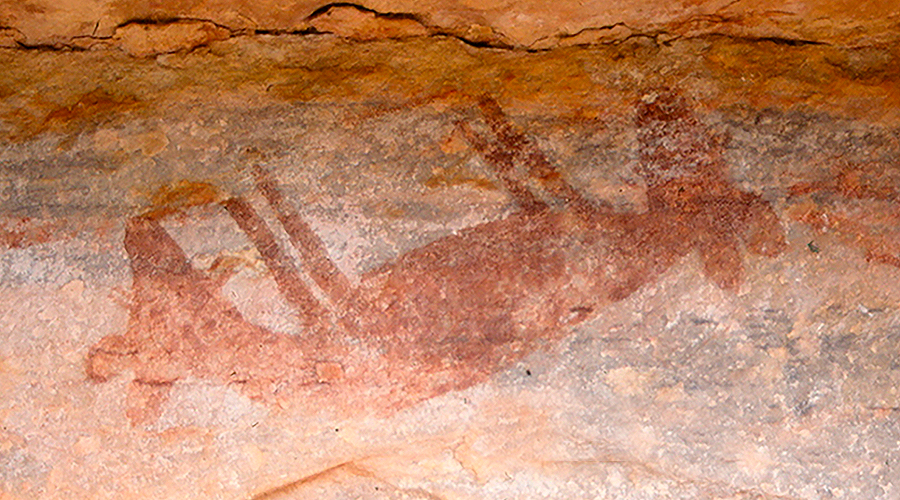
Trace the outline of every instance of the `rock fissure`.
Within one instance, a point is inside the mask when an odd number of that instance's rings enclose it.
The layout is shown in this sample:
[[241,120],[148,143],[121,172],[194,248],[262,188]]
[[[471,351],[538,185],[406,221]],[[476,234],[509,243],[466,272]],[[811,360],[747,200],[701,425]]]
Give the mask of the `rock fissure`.
[[[537,52],[568,46],[616,45],[638,38],[650,39],[655,45],[665,45],[673,41],[709,37],[720,37],[744,41],[765,41],[792,47],[812,45],[834,45],[826,40],[782,35],[748,35],[728,32],[733,28],[739,27],[746,19],[718,14],[699,15],[671,24],[671,28],[642,28],[623,21],[583,27],[573,32],[561,31],[543,36],[528,44],[517,43],[500,30],[490,27],[475,36],[463,29],[426,22],[424,15],[410,12],[383,12],[358,3],[334,2],[317,8],[303,19],[302,24],[292,27],[237,27],[208,17],[176,16],[155,16],[130,18],[114,26],[109,35],[98,34],[101,20],[96,20],[90,35],[76,35],[54,41],[31,43],[25,32],[14,26],[0,26],[0,47],[28,50],[89,50],[104,46],[121,49],[140,57],[196,49],[217,41],[239,36],[292,36],[333,35],[359,42],[384,39],[399,39],[413,37],[444,37],[456,39],[472,47]],[[726,10],[738,2],[732,2],[716,12]]]

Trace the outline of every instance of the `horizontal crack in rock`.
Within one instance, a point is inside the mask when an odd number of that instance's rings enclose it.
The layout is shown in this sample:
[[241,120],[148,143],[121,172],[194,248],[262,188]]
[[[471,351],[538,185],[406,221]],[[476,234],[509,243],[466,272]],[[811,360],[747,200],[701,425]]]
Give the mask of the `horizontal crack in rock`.
[[283,29],[260,27],[253,29],[239,29],[207,19],[188,17],[158,17],[130,19],[116,26],[111,36],[96,36],[96,27],[93,33],[50,44],[29,44],[26,36],[20,29],[0,26],[0,47],[51,50],[85,50],[104,46],[121,50],[137,57],[146,57],[175,52],[185,52],[236,36],[270,35],[281,36],[335,35],[355,42],[418,37],[448,37],[478,48],[496,48],[536,52],[571,46],[615,45],[636,38],[647,38],[657,45],[670,43],[674,40],[713,37],[724,37],[736,40],[769,42],[789,46],[830,45],[824,41],[783,36],[755,36],[721,32],[740,25],[739,20],[717,15],[693,17],[672,25],[671,29],[642,30],[620,21],[600,26],[587,26],[573,33],[562,32],[540,38],[526,47],[492,27],[474,24],[460,27],[430,25],[420,14],[404,12],[381,12],[363,5],[349,2],[337,2],[324,5],[311,12],[300,25]]

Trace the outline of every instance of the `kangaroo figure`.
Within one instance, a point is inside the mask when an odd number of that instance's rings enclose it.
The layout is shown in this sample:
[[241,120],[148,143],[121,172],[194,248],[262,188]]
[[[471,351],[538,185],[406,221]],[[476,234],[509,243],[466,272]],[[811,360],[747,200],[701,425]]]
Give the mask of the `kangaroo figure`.
[[223,282],[195,268],[160,223],[166,212],[152,211],[127,220],[124,245],[132,266],[134,298],[126,333],[107,336],[91,348],[87,358],[87,375],[98,383],[130,370],[134,377],[129,387],[127,415],[135,425],[155,421],[174,383],[189,376],[235,386],[251,398],[273,404],[354,405],[358,402],[391,410],[480,382],[546,343],[565,336],[569,326],[596,316],[605,305],[624,299],[696,249],[708,277],[722,289],[737,290],[743,275],[741,249],[773,257],[786,247],[779,219],[766,200],[734,187],[726,177],[722,143],[693,114],[682,97],[665,88],[647,94],[637,104],[639,171],[647,187],[647,210],[641,213],[618,212],[604,202],[587,198],[571,186],[530,139],[513,125],[493,99],[484,96],[478,103],[485,123],[480,132],[463,121],[456,126],[520,209],[505,218],[471,227],[413,250],[363,275],[356,287],[332,263],[320,239],[281,193],[273,173],[260,166],[252,167],[256,185],[276,214],[300,257],[300,269],[279,245],[272,231],[247,200],[235,197],[219,202],[256,247],[284,297],[296,309],[306,328],[303,335],[278,334],[248,321],[219,291]]

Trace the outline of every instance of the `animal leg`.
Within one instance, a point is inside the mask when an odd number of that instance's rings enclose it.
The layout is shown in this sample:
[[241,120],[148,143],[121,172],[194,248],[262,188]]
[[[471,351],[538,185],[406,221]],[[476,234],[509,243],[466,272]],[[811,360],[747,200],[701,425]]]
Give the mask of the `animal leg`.
[[246,233],[260,253],[266,265],[272,273],[277,285],[284,296],[310,324],[318,324],[329,312],[322,306],[301,278],[298,270],[291,262],[289,257],[279,245],[273,233],[264,220],[259,216],[248,202],[240,198],[231,198],[221,203],[242,230]]
[[457,122],[457,128],[471,145],[488,164],[492,168],[505,189],[511,194],[521,209],[527,213],[535,213],[548,209],[547,204],[538,198],[529,190],[527,186],[515,177],[514,153],[496,144],[490,144],[486,138],[474,130],[466,122]]
[[697,245],[704,267],[704,271],[707,277],[720,288],[731,291],[737,291],[741,283],[744,271],[738,238],[731,234],[715,231],[711,231],[699,238]]
[[252,170],[258,188],[275,211],[280,222],[300,255],[304,269],[340,312],[346,312],[348,300],[353,288],[349,281],[333,262],[329,256],[323,242],[290,204],[282,196],[271,173],[259,165],[255,165]]
[[587,213],[596,212],[598,208],[611,209],[607,203],[597,203],[587,199],[566,181],[559,170],[551,164],[542,151],[524,134],[515,127],[496,101],[488,96],[483,96],[479,101],[478,105],[488,125],[495,135],[500,145],[509,157],[510,163],[520,160],[531,177],[535,179],[554,197],[561,200],[569,207],[581,213]]

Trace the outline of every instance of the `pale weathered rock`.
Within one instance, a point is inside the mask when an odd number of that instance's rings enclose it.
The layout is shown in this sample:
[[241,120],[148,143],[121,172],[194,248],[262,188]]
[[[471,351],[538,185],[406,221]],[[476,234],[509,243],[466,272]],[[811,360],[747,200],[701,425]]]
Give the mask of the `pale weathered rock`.
[[[120,26],[125,19],[183,16],[211,19],[208,4],[168,5],[98,5],[82,51],[0,49],[0,342],[0,498],[686,498],[745,499],[896,498],[898,490],[900,273],[900,59],[895,44],[858,48],[724,37],[684,38],[627,24],[561,31],[554,22],[574,16],[563,3],[542,31],[496,4],[456,9],[453,19],[382,15],[346,6],[318,11],[291,6],[256,17],[267,5],[219,10],[220,20]],[[493,45],[527,44],[489,12],[530,30],[539,52],[476,47],[438,34],[451,25]],[[63,1],[55,10],[38,3],[8,5],[14,21],[43,8],[45,27],[80,12]],[[783,15],[765,14],[771,25],[743,17],[739,30],[784,29]],[[861,7],[829,18],[889,24]],[[67,45],[79,27],[44,40]],[[662,25],[681,14],[667,10],[653,21]],[[791,5],[810,17],[826,7]],[[36,42],[12,32],[10,47]],[[689,24],[691,34],[722,28]],[[318,34],[280,33],[314,26]]]

